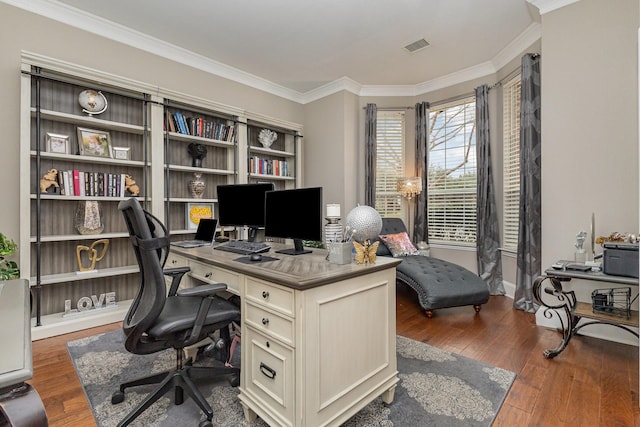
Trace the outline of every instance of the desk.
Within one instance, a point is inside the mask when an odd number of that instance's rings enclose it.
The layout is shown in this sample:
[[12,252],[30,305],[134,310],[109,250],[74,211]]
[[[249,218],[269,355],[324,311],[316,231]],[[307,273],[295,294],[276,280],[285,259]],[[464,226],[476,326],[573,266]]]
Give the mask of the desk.
[[[608,286],[615,285],[627,285],[638,286],[638,278],[607,275],[601,272],[595,272],[591,271],[585,272],[565,270],[546,269],[544,275],[537,278],[533,285],[533,294],[537,301],[545,307],[544,316],[550,319],[555,311],[560,321],[563,338],[561,342],[556,348],[544,350],[544,357],[551,359],[561,353],[566,347],[573,336],[583,327],[595,324],[606,324],[625,330],[638,337],[638,334],[631,327],[637,328],[639,323],[638,311],[631,311],[631,319],[600,313],[593,313],[592,304],[577,301],[574,291],[563,290],[563,284],[574,279],[579,279],[606,282]],[[544,294],[554,297],[557,302],[551,302]],[[543,283],[548,280],[551,287],[543,287]],[[590,320],[578,325],[582,318]],[[565,317],[559,316],[559,312],[565,313]]]
[[242,336],[241,354],[242,366],[239,398],[243,406],[247,420],[252,421],[258,416],[272,426],[338,426],[380,395],[385,403],[392,403],[398,379],[396,352],[395,297],[395,268],[401,261],[380,256],[374,265],[334,264],[325,261],[327,251],[314,249],[312,254],[294,256],[273,253],[283,245],[272,244],[272,251],[263,255],[274,257],[277,261],[245,263],[235,260],[244,256],[203,247],[190,249],[172,248],[167,266],[187,265],[192,269],[185,286],[193,286],[200,282],[225,282],[230,292],[239,295],[242,302],[241,332]]

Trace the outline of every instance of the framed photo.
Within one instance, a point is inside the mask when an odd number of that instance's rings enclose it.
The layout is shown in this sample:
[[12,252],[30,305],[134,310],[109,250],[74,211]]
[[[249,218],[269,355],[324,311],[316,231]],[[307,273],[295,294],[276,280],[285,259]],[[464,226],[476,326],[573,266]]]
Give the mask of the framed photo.
[[189,230],[196,230],[198,226],[199,222],[201,218],[213,218],[214,207],[212,203],[186,203],[186,223],[185,227]]
[[112,149],[109,132],[78,127],[77,129],[79,150],[79,155],[112,158]]
[[112,147],[113,158],[123,160],[130,160],[130,147],[114,147],[116,146]]
[[63,135],[46,132],[46,151],[53,153],[64,154],[71,154],[70,145],[70,139],[68,135]]

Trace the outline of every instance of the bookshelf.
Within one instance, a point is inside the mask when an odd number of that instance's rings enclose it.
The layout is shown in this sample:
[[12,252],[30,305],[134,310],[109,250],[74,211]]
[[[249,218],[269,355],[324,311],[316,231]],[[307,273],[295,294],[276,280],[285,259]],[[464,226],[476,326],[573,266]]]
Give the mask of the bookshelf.
[[[290,189],[300,186],[298,171],[300,170],[298,153],[300,149],[301,135],[298,130],[278,126],[272,124],[249,119],[247,123],[247,182],[273,182],[276,189]],[[276,133],[277,137],[270,146],[266,147],[260,142],[260,133],[266,130]]]
[[[45,69],[25,61],[22,68],[21,147],[21,175],[30,177],[21,181],[21,204],[20,265],[22,277],[29,279],[32,297],[32,321],[34,339],[79,329],[95,322],[98,318],[104,321],[118,321],[137,291],[136,282],[138,267],[131,249],[126,227],[117,208],[120,201],[135,195],[144,205],[149,201],[150,184],[149,175],[151,166],[148,147],[151,133],[148,116],[150,98],[146,92],[115,85],[107,79],[88,80],[77,74]],[[97,90],[108,100],[108,108],[99,114],[88,114],[79,103],[79,94],[86,90]],[[114,292],[118,303],[109,307],[98,301],[101,297]],[[106,248],[101,259],[91,251],[98,246]],[[113,147],[125,154],[114,159]],[[126,190],[125,176],[129,177],[130,188],[135,194]],[[76,314],[71,313],[79,304],[82,310]],[[102,239],[108,243],[98,243]]]
[[[22,56],[20,116],[20,174],[29,179],[20,179],[20,202],[19,261],[22,278],[28,279],[33,300],[32,313],[32,339],[38,339],[122,320],[138,289],[138,269],[118,203],[133,195],[125,191],[105,192],[104,179],[110,174],[121,179],[128,174],[136,181],[137,195],[143,206],[166,224],[172,236],[181,236],[196,232],[186,226],[187,206],[193,203],[210,204],[217,218],[217,184],[273,181],[277,188],[294,188],[301,185],[301,125],[251,112],[242,109],[35,54],[25,52]],[[54,186],[40,192],[40,181],[51,168],[59,172],[78,170],[93,186],[82,186],[84,193],[71,192],[62,180],[64,192]],[[109,136],[109,145],[120,149],[103,156],[101,151],[80,154],[78,128]],[[250,173],[247,160],[251,154],[289,162],[289,176]],[[79,273],[77,246],[93,247],[100,238],[110,241],[105,257],[96,263],[92,271]],[[98,206],[103,225],[99,234],[81,234],[76,227],[78,210],[87,212],[87,206]],[[83,112],[78,100],[79,93],[87,89],[100,91],[109,103],[104,113],[91,115]],[[79,300],[96,298],[115,291],[116,306],[69,315],[66,300],[74,310]],[[266,127],[279,133],[278,139],[268,150],[260,145],[255,133]],[[206,189],[201,198],[192,196],[189,185],[195,173],[200,173]],[[188,149],[192,143],[206,147],[207,153],[201,164],[195,165]],[[180,130],[173,121],[175,112],[193,120]]]
[[[204,108],[195,104],[180,103],[167,99],[164,103],[164,141],[165,175],[164,180],[165,192],[165,223],[171,235],[182,235],[195,232],[193,228],[188,228],[189,206],[198,206],[205,207],[215,215],[217,202],[216,186],[235,182],[237,173],[237,133],[236,118],[232,115]],[[199,195],[194,194],[190,184],[197,179],[204,188]],[[203,157],[194,154],[194,150],[205,153]]]

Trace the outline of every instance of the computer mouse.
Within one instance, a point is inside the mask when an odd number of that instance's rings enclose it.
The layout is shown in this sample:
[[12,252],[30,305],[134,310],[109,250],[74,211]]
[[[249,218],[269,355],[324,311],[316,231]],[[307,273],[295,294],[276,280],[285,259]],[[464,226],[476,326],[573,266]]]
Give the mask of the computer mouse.
[[262,255],[260,254],[252,254],[250,257],[250,261],[261,261],[262,259]]

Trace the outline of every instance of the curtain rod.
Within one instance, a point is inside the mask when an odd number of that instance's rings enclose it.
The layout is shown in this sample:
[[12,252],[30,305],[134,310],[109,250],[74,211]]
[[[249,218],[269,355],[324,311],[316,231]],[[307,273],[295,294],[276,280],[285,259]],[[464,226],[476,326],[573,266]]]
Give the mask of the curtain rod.
[[[407,109],[406,110],[414,109],[414,107],[410,106],[403,106],[401,107],[385,107],[377,108],[377,111],[391,111]],[[366,110],[367,107],[365,106],[361,108]]]
[[439,100],[435,102],[430,103],[430,109],[434,109],[432,108],[437,106],[457,101],[467,98],[473,97],[475,96],[475,92],[470,92],[468,93],[449,98],[443,100]]
[[513,70],[494,84],[489,86],[489,90],[494,88],[502,85],[505,81],[509,80],[515,76],[521,71],[521,67],[519,67]]

